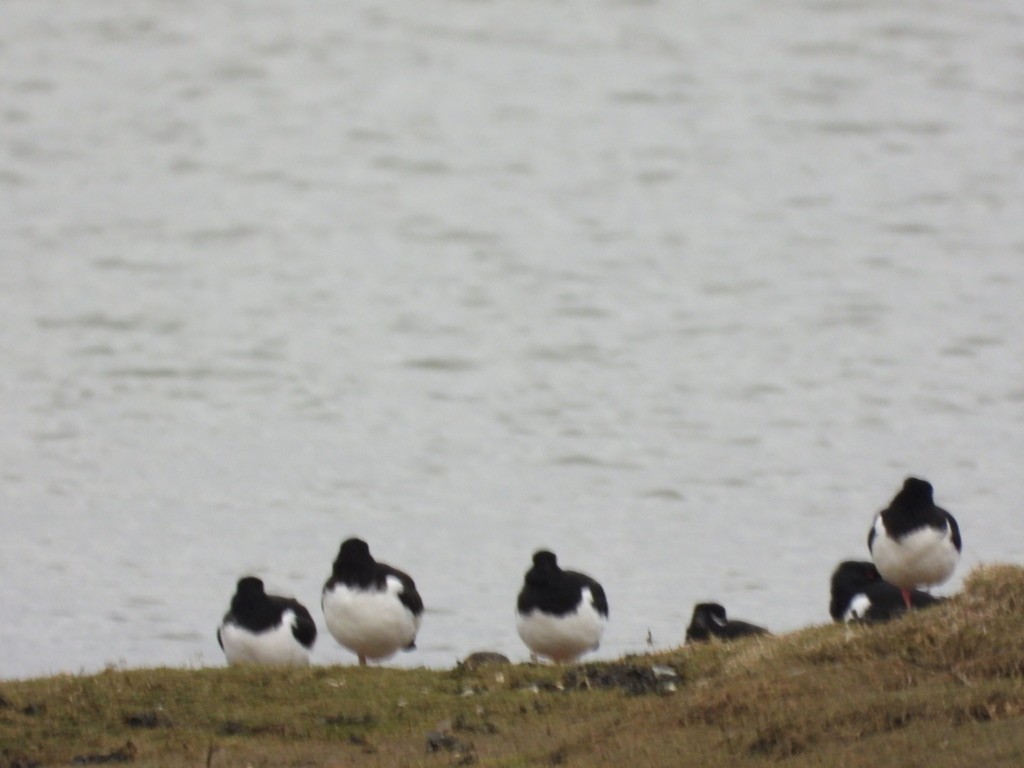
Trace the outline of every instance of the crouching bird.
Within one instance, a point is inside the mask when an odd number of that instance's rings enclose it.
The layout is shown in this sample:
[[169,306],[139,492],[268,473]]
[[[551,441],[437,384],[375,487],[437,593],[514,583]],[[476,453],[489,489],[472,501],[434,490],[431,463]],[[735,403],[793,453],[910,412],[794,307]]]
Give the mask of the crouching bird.
[[[868,561],[843,561],[836,568],[831,577],[831,599],[829,609],[831,617],[838,622],[860,621],[865,622],[882,622],[890,620],[905,612],[906,608],[901,590],[883,579],[874,564]],[[940,603],[941,599],[919,590],[910,590],[911,607],[922,608]]]
[[608,621],[609,611],[604,589],[596,580],[585,574],[560,568],[555,553],[542,549],[533,555],[532,566],[525,574],[524,583],[517,600],[517,631],[523,641],[534,655],[546,657],[561,663],[573,661],[585,653],[597,649]]
[[686,631],[686,643],[709,641],[712,637],[724,640],[731,640],[749,636],[770,634],[768,630],[764,627],[740,620],[729,620],[724,607],[717,603],[700,603],[695,605],[689,626]]
[[257,577],[247,576],[239,580],[230,607],[217,631],[217,638],[229,664],[306,665],[317,634],[316,626],[308,610],[295,599],[266,594],[263,581]]

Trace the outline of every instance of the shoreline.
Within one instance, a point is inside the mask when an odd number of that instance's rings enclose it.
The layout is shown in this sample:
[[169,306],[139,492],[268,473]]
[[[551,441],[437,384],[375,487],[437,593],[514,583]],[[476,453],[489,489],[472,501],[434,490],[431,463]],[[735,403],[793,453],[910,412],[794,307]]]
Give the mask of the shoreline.
[[787,765],[927,765],[937,768],[965,764],[1020,765],[1024,758],[1024,567],[998,565],[979,567],[966,578],[963,591],[942,604],[881,625],[821,625],[776,636],[703,644],[574,665],[496,664],[449,669],[330,666],[284,669],[257,667],[141,668],[0,682],[0,768],[98,763],[173,766],[365,765],[370,766],[439,765],[656,765],[747,766],[786,761]]

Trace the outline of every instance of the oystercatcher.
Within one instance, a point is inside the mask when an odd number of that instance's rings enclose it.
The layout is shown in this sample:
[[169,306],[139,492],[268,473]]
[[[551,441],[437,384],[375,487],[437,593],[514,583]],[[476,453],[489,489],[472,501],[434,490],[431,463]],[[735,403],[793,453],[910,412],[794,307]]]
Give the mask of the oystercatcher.
[[556,662],[570,662],[587,652],[597,649],[608,620],[609,613],[607,600],[603,588],[596,580],[585,574],[560,568],[555,554],[544,549],[533,554],[532,567],[525,573],[524,584],[517,599],[517,632],[534,655],[547,657]]
[[308,610],[295,599],[266,594],[263,581],[251,575],[238,580],[236,592],[217,632],[217,638],[229,664],[252,663],[274,665],[306,665],[317,634],[316,626]]
[[938,585],[950,578],[958,562],[962,546],[958,524],[950,513],[934,504],[932,484],[924,480],[912,477],[907,479],[888,507],[877,514],[868,535],[869,550],[882,578],[900,589],[905,605],[909,610],[912,604],[910,590],[916,587]]
[[[906,610],[901,590],[883,579],[874,564],[868,561],[843,561],[836,568],[831,577],[831,599],[829,610],[831,616],[836,622],[851,621],[880,622],[890,620]],[[911,590],[910,597],[912,606],[916,608],[927,607],[939,603],[941,599],[919,590]]]
[[700,603],[695,605],[690,624],[686,631],[686,643],[708,641],[712,636],[724,640],[729,640],[748,636],[770,634],[766,628],[745,621],[728,619],[725,608],[721,604],[715,603]]
[[374,559],[365,541],[351,537],[342,543],[331,573],[323,588],[321,604],[328,630],[338,643],[356,654],[360,665],[388,658],[401,649],[413,650],[424,607],[413,580],[408,574]]

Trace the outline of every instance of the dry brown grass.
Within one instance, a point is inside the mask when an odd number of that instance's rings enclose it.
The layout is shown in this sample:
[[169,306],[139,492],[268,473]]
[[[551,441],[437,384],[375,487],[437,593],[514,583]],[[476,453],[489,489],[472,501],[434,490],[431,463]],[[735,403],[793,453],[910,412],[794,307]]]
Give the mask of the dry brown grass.
[[441,766],[456,765],[703,766],[917,766],[1024,765],[1024,568],[991,565],[971,573],[960,596],[940,606],[879,627],[824,625],[783,636],[693,647],[611,663],[562,668],[523,665],[447,671],[323,666],[304,670],[233,669],[113,671],[86,677],[66,676],[0,684],[0,768],[124,762],[140,766]]

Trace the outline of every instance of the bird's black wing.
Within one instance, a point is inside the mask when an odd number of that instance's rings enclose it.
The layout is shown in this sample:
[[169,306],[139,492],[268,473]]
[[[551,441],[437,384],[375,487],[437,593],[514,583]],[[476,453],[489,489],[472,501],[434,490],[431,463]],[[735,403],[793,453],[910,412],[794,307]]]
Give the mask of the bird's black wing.
[[292,633],[298,642],[307,648],[311,648],[317,636],[317,631],[315,623],[311,615],[304,605],[293,599],[287,598],[282,598],[282,607],[293,610],[295,617],[292,627]]
[[409,575],[402,571],[387,565],[378,563],[378,565],[386,576],[396,576],[401,582],[403,588],[399,595],[400,601],[416,616],[421,615],[424,609],[424,605],[422,599],[417,590],[413,580]]
[[873,521],[868,533],[867,540],[868,549],[869,553],[872,552],[873,543],[876,535],[875,527],[877,520],[877,516]]
[[961,536],[958,524],[954,517],[949,513],[944,511],[945,516],[951,531],[951,539],[957,551],[960,552],[962,548],[962,543]]
[[730,620],[723,626],[718,628],[717,634],[721,637],[730,639],[756,635],[763,635],[770,634],[767,628],[744,621],[740,620]]
[[593,606],[601,616],[608,618],[609,614],[609,609],[606,595],[601,585],[594,579],[586,575],[567,570],[566,574],[572,576],[579,583],[581,587],[585,587],[590,590]]

